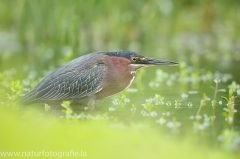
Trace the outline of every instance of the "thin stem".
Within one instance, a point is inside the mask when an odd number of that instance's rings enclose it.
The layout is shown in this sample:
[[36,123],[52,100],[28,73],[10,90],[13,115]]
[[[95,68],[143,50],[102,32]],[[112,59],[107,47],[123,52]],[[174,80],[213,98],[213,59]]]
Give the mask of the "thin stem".
[[236,98],[232,97],[231,97],[228,103],[229,107],[228,105],[229,109],[229,115],[228,120],[229,124],[229,128],[232,129],[234,120],[234,101],[235,103],[234,99]]
[[212,121],[214,121],[215,114],[215,110],[216,98],[218,90],[218,83],[220,82],[216,82],[216,87],[215,88],[213,101],[212,106]]
[[[196,115],[197,118],[198,116],[199,115],[204,102],[204,99],[202,99],[200,103],[200,105]],[[197,119],[198,121],[198,118]]]

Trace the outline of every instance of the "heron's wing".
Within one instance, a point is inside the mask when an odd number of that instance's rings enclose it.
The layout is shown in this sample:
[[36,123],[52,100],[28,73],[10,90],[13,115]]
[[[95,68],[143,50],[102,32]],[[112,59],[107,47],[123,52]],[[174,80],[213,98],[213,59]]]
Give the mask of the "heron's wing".
[[46,101],[53,101],[66,100],[79,99],[88,96],[90,96],[98,91],[99,87],[100,84],[103,79],[106,68],[105,64],[102,63],[100,64],[91,65],[91,67],[79,67],[69,68],[63,67],[56,70],[37,85],[35,89],[34,89],[30,92],[23,98],[21,103],[37,102]]

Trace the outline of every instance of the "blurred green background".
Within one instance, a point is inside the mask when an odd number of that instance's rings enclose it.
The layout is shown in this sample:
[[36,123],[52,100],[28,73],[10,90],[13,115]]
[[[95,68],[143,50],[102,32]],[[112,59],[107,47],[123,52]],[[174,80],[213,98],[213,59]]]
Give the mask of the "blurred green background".
[[19,66],[18,69],[22,69],[22,63],[26,72],[30,69],[39,70],[45,69],[51,66],[56,67],[78,56],[92,52],[101,51],[108,51],[129,50],[138,52],[147,56],[164,59],[169,59],[177,61],[184,61],[196,67],[205,66],[207,62],[212,67],[222,69],[233,68],[240,60],[240,42],[239,38],[240,18],[239,5],[240,7],[240,1],[236,0],[153,0],[144,1],[146,0],[113,2],[110,0],[104,0],[100,1],[94,0],[70,0],[66,1],[52,0],[0,0],[0,62],[1,70],[15,66]]
[[[57,151],[82,150],[87,151],[89,158],[135,158],[217,158],[239,158],[239,148],[236,142],[240,141],[239,122],[234,125],[237,129],[228,129],[223,113],[223,108],[226,104],[219,104],[216,112],[218,125],[216,131],[209,126],[207,130],[195,132],[192,127],[193,120],[188,117],[196,114],[203,93],[206,93],[212,97],[214,90],[210,88],[215,77],[226,79],[220,87],[224,88],[227,92],[220,92],[216,99],[221,99],[221,95],[228,97],[228,86],[232,81],[235,89],[240,91],[239,85],[240,81],[239,67],[240,59],[240,0],[136,0],[132,1],[124,0],[119,1],[103,0],[0,0],[0,104],[1,108],[0,115],[0,151],[42,151],[43,149]],[[21,92],[24,84],[32,88],[41,77],[45,76],[52,70],[75,58],[88,53],[100,51],[117,51],[119,50],[130,50],[150,57],[175,61],[184,62],[191,67],[167,68],[167,72],[178,72],[174,74],[167,74],[163,71],[150,68],[148,74],[144,71],[138,71],[134,86],[140,91],[131,96],[135,103],[131,106],[127,105],[122,112],[112,113],[107,109],[112,105],[108,102],[104,111],[88,114],[81,120],[58,119],[36,111],[24,113],[15,110],[14,106],[16,92]],[[191,127],[178,136],[174,133],[164,134],[156,123],[156,118],[151,119],[141,114],[145,100],[156,93],[162,93],[167,96],[168,100],[176,104],[182,93],[187,93],[193,90],[201,92],[197,96],[192,95],[186,103],[182,105],[183,109],[175,109],[173,105],[170,111],[171,116],[166,118],[172,124],[178,123],[178,119],[183,119],[182,124]],[[149,81],[154,82],[160,78],[171,83],[170,87],[167,83],[162,83],[161,88],[150,87]],[[211,100],[210,98],[203,112],[211,115]],[[218,140],[218,136],[223,137],[222,141],[230,151],[222,150]],[[131,117],[133,107],[141,118]],[[157,115],[158,119],[164,111],[159,110]],[[187,104],[194,104],[190,112]],[[184,83],[181,79],[194,79]],[[238,111],[235,117],[238,121],[240,116]],[[235,107],[239,110],[239,98]],[[175,129],[174,125],[169,131]],[[221,73],[225,73],[222,78]]]

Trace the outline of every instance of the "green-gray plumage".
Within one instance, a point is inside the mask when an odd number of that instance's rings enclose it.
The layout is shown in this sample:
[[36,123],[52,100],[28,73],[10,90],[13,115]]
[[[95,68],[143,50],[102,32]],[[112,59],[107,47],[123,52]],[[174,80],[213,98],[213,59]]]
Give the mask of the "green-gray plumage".
[[[75,59],[69,62],[55,70],[44,79],[31,91],[22,98],[20,102],[22,104],[37,102],[47,103],[50,102],[60,102],[64,100],[75,101],[79,101],[83,100],[89,105],[93,105],[95,100],[101,99],[121,91],[128,87],[134,79],[134,76],[133,72],[149,63],[149,65],[157,65],[166,64],[166,65],[173,64],[178,64],[170,61],[154,60],[156,59],[146,58],[138,53],[125,51],[120,51],[118,52],[100,52],[88,54]],[[139,59],[133,61],[134,58]]]

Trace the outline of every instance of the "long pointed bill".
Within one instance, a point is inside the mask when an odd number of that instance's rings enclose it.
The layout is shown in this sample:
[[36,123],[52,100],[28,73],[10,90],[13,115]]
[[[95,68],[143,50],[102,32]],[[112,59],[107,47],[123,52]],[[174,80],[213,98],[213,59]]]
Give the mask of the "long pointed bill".
[[172,66],[180,64],[179,63],[171,61],[165,60],[161,60],[150,58],[146,58],[142,61],[140,62],[144,65],[142,66],[146,66],[161,65],[167,65]]

